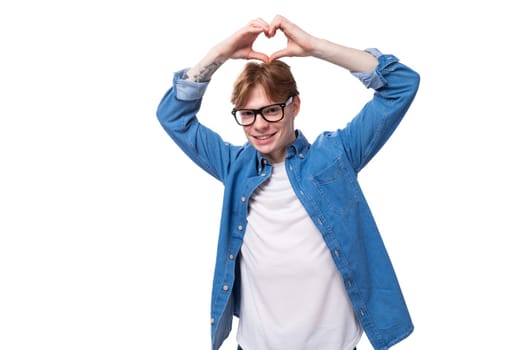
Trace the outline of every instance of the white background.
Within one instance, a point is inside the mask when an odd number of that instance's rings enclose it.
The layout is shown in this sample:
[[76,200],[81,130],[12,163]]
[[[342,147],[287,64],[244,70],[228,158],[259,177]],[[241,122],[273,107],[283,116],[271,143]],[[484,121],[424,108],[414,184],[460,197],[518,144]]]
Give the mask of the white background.
[[[523,18],[517,2],[505,1],[349,1],[286,2],[208,1],[9,1],[0,4],[0,350],[30,349],[209,349],[209,303],[222,192],[222,185],[192,164],[163,131],[155,116],[156,106],[170,85],[173,71],[195,64],[211,46],[257,16],[270,21],[276,13],[283,14],[314,35],[357,48],[375,47],[395,55],[422,75],[420,90],[402,125],[359,177],[394,263],[415,323],[415,332],[395,349],[517,349],[523,342],[524,217],[523,122]],[[296,125],[312,140],[319,132],[343,126],[372,94],[342,69],[311,58],[287,59],[296,75],[303,103]],[[245,140],[230,114],[229,91],[244,61],[229,61],[216,73],[203,103],[201,120],[235,143]],[[281,39],[257,41],[257,47],[270,52],[285,44]],[[235,327],[224,348],[235,349]],[[358,349],[372,349],[365,336]]]

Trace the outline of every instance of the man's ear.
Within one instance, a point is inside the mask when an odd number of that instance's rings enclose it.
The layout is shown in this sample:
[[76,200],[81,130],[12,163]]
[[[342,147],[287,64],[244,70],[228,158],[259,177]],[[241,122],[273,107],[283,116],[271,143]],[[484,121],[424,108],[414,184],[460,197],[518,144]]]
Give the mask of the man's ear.
[[291,107],[293,114],[294,118],[299,113],[300,109],[301,101],[299,95],[296,95],[293,99],[293,101],[290,107]]

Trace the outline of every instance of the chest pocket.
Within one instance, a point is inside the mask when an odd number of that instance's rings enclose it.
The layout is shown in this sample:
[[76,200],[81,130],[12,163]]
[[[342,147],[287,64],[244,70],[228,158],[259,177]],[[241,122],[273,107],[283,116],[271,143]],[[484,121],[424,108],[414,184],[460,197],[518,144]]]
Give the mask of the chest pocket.
[[312,183],[317,189],[324,203],[335,213],[341,215],[345,214],[354,206],[358,199],[358,192],[355,174],[348,170],[343,160],[339,157],[330,165],[312,177]]

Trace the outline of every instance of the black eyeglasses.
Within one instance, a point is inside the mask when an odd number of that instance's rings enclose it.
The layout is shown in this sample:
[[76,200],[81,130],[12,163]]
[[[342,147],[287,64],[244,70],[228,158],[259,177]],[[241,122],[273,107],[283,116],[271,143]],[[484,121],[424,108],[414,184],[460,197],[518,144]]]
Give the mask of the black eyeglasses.
[[259,113],[265,121],[272,123],[280,121],[284,118],[284,108],[289,105],[293,102],[293,96],[290,96],[284,103],[274,104],[263,107],[259,109],[240,109],[234,108],[231,112],[235,119],[238,124],[242,126],[249,126],[255,123],[256,118]]

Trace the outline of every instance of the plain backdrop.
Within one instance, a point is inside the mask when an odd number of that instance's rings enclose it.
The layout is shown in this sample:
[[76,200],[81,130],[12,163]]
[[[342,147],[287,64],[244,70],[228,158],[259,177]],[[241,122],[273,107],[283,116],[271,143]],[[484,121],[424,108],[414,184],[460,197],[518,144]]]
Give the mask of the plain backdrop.
[[[357,48],[375,47],[394,55],[421,74],[421,85],[416,99],[396,133],[359,176],[397,272],[416,327],[413,334],[394,349],[516,349],[522,346],[524,303],[524,174],[523,43],[524,24],[518,1],[335,1],[299,2],[271,0],[263,2],[229,1],[58,1],[5,1],[0,8],[0,350],[32,349],[76,350],[209,349],[209,305],[223,185],[192,164],[164,132],[154,115],[159,101],[171,84],[173,72],[195,64],[210,47],[258,16],[268,21],[280,13],[314,35]],[[286,58],[297,78],[303,102],[296,124],[311,141],[322,131],[343,127],[372,95],[349,72],[313,58]],[[215,74],[203,102],[200,120],[234,143],[244,142],[244,135],[230,115],[229,95],[233,80],[245,61],[229,61]],[[269,53],[286,44],[282,37],[257,40],[256,47]],[[235,327],[223,349],[235,349]],[[358,349],[372,349],[364,335]]]

